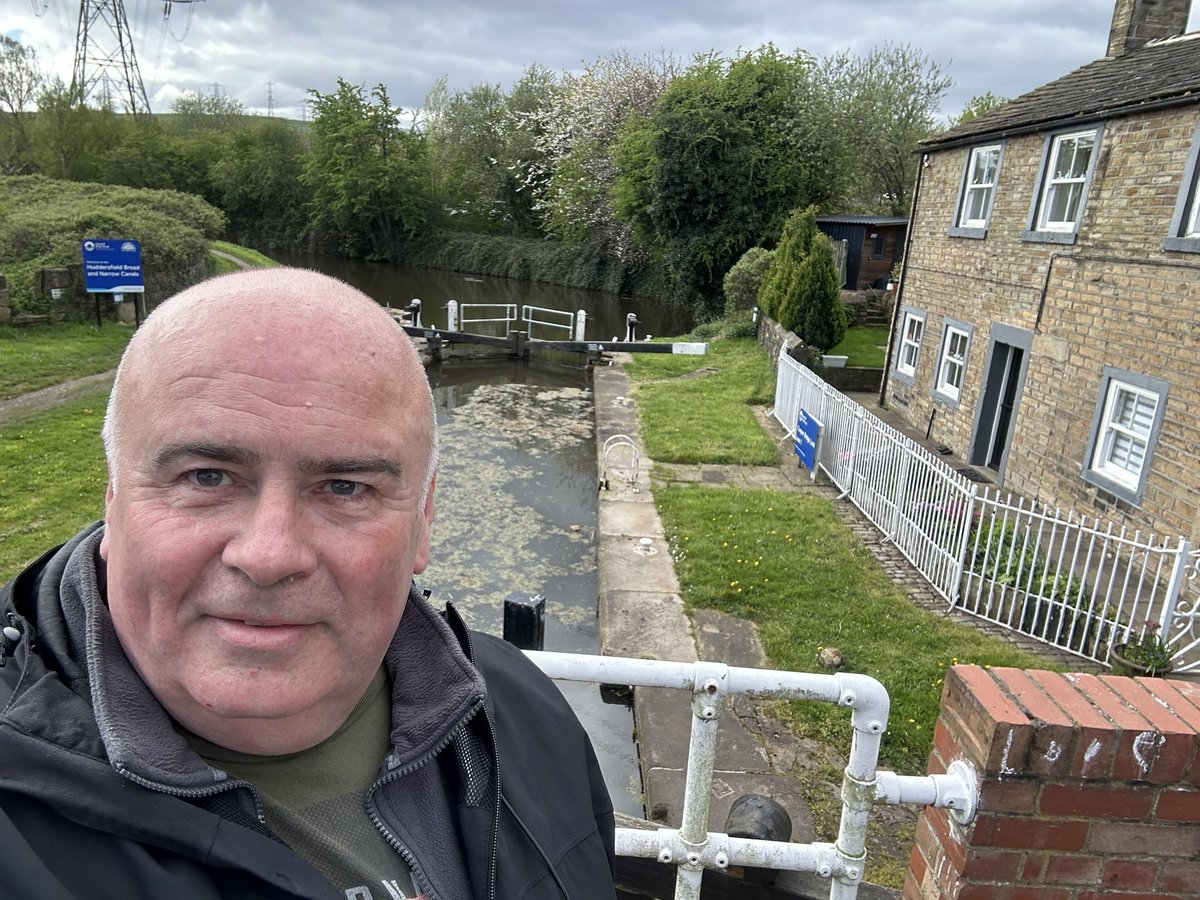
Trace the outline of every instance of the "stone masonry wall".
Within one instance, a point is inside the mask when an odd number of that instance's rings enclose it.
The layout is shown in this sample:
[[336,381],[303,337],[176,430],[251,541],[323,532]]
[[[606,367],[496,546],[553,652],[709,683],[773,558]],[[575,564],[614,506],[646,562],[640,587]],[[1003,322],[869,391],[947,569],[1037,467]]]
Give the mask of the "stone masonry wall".
[[1200,771],[1195,767],[1200,723],[1200,685],[1186,681],[955,666],[948,672],[929,770],[943,773],[953,760],[966,760],[981,776],[981,807],[973,824],[960,826],[943,810],[926,808],[920,819],[903,896],[909,900],[1146,900],[1152,897],[1200,898]]
[[[970,450],[992,326],[1000,323],[1033,333],[1025,385],[1012,432],[1003,485],[1034,499],[1151,531],[1200,538],[1200,430],[1195,413],[1200,399],[1200,257],[1162,250],[1198,122],[1196,105],[1106,122],[1079,235],[1074,246],[1021,240],[1039,182],[1044,135],[1017,136],[1005,141],[991,220],[985,240],[949,236],[969,147],[932,153],[924,169],[908,269],[900,303],[928,313],[914,385],[890,378],[888,404],[922,429],[933,419],[931,437],[964,456]],[[1165,416],[1145,495],[1138,509],[1084,482],[1081,476],[1106,364],[1170,382]],[[973,326],[962,393],[958,406],[933,398],[932,385],[946,317]]]

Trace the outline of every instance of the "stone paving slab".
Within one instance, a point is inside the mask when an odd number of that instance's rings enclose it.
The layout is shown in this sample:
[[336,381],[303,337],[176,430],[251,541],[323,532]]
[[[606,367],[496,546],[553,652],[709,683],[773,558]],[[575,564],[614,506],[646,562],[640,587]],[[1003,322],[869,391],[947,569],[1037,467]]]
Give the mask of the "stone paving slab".
[[690,623],[678,593],[635,590],[601,591],[599,606],[599,622],[602,653],[606,655],[693,663],[698,658],[690,634]]

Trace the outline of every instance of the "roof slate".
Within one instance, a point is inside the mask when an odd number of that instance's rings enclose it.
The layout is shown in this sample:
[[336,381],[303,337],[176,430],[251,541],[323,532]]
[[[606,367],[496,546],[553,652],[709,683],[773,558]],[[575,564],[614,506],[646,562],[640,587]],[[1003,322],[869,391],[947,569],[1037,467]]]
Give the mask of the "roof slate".
[[943,145],[963,143],[971,139],[1008,133],[1037,130],[1038,126],[1061,123],[1069,128],[1071,121],[1088,122],[1129,114],[1149,105],[1200,103],[1200,31],[1149,43],[1123,56],[1095,60],[1056,80],[1033,90],[970,121],[941,133],[921,143],[922,150],[936,149]]

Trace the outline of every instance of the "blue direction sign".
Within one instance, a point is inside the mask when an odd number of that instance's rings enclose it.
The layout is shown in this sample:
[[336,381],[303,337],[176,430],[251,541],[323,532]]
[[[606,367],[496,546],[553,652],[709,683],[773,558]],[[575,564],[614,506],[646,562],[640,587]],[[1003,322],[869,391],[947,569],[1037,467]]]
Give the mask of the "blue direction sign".
[[809,414],[802,408],[797,417],[796,435],[794,443],[794,452],[815,480],[818,455],[819,442],[823,426],[820,422]]
[[86,239],[81,242],[85,290],[92,293],[144,293],[140,242],[129,239]]

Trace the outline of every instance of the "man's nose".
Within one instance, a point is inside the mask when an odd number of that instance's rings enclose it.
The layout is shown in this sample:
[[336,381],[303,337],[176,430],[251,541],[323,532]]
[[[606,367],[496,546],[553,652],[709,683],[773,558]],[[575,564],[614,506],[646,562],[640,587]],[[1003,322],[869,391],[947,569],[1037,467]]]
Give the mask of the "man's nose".
[[238,569],[257,585],[267,587],[286,579],[308,575],[316,568],[316,556],[312,544],[309,526],[297,497],[288,489],[269,487],[260,490],[239,522],[234,535],[224,548],[221,561],[229,567]]

